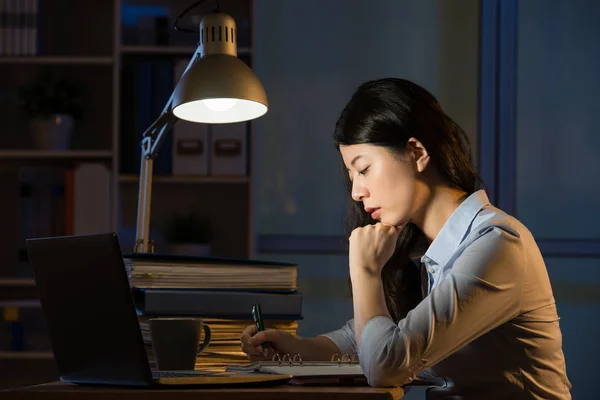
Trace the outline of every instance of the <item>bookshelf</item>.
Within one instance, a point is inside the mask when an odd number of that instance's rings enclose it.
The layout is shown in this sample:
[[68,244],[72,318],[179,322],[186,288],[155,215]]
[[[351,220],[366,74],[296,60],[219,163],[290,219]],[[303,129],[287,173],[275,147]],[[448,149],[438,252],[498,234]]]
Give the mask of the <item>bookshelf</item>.
[[25,161],[40,160],[45,160],[49,161],[56,160],[70,160],[74,161],[95,160],[107,160],[113,157],[112,152],[99,150],[100,151],[86,150],[37,150],[17,149],[15,150],[0,150],[0,160],[4,161],[13,160],[21,160]]
[[31,360],[50,359],[54,358],[52,352],[42,352],[26,351],[21,352],[0,352],[0,358],[5,360],[9,359],[20,360]]
[[31,278],[3,278],[1,279],[0,280],[0,287],[31,287],[35,286],[35,281]]
[[[183,175],[179,176],[158,176],[153,178],[153,184],[206,184],[210,183],[225,184],[248,184],[250,181],[248,176],[228,176],[224,177],[216,176],[206,176]],[[132,174],[130,175],[120,175],[120,179],[122,183],[139,183],[139,176]]]
[[86,65],[109,65],[113,63],[112,57],[85,57],[63,56],[9,56],[0,58],[0,64],[37,64],[41,65],[48,64]]
[[[0,85],[4,93],[0,100],[3,122],[0,138],[0,190],[3,194],[0,218],[4,223],[0,235],[0,310],[10,307],[35,313],[42,320],[34,282],[28,269],[22,224],[29,216],[23,205],[23,171],[35,171],[37,184],[60,186],[64,197],[67,183],[82,165],[102,166],[106,172],[104,189],[100,191],[93,181],[89,190],[97,190],[107,213],[107,225],[91,226],[90,231],[115,230],[119,235],[123,252],[133,249],[138,194],[139,140],[144,130],[158,115],[175,86],[175,66],[178,61],[188,61],[196,47],[197,35],[173,32],[172,21],[193,0],[119,0],[95,2],[82,2],[78,0],[37,0],[40,4],[37,14],[37,49],[10,53],[0,46]],[[165,142],[156,158],[153,178],[150,239],[157,240],[156,251],[169,251],[160,235],[161,228],[173,214],[194,211],[210,220],[215,235],[210,254],[229,257],[253,257],[253,219],[252,122],[248,122],[245,149],[246,167],[244,172],[234,175],[196,175],[172,173],[172,144]],[[19,87],[32,81],[42,71],[50,71],[57,79],[65,78],[78,82],[85,92],[83,116],[76,121],[69,147],[60,150],[41,149],[34,147],[28,118],[17,102]],[[221,10],[235,17],[238,30],[238,56],[251,66],[253,53],[252,24],[254,3],[250,0],[219,0]],[[9,350],[0,340],[0,365],[4,359],[30,362],[51,357],[50,349]],[[60,213],[45,212],[45,218],[60,214],[60,227],[35,230],[29,237],[74,233],[67,225],[67,214],[73,203],[63,200]],[[168,44],[162,38],[158,43],[152,30],[167,16]],[[187,18],[209,13],[213,7],[209,0],[192,11]],[[89,213],[95,213],[96,204],[82,206]],[[152,101],[138,103],[140,99],[152,95]]]

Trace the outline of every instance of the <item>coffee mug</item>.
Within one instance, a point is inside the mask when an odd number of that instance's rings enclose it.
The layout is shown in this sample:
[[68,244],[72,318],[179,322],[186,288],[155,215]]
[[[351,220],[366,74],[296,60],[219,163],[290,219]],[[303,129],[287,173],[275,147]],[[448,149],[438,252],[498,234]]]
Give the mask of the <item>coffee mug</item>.
[[[211,331],[209,326],[203,323],[201,319],[196,318],[174,317],[161,317],[148,319],[153,351],[157,366],[159,370],[194,370],[197,355],[204,351],[210,343],[211,337]],[[200,344],[200,340],[202,331],[204,332],[204,340]]]

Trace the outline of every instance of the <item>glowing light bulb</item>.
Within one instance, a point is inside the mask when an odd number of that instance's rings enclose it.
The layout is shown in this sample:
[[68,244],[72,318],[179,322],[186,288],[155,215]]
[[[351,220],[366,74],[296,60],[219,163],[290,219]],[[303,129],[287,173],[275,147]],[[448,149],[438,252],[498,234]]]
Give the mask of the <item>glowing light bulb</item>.
[[228,111],[236,105],[237,101],[236,99],[228,98],[218,98],[216,99],[205,99],[204,102],[206,106],[213,111],[220,112]]

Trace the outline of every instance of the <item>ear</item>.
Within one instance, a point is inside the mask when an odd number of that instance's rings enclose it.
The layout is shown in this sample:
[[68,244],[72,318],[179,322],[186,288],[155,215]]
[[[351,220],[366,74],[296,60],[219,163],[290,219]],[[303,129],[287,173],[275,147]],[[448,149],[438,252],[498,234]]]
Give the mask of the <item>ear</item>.
[[427,150],[419,140],[413,137],[408,140],[406,147],[406,153],[411,159],[414,163],[418,172],[423,172],[428,165],[430,161],[430,157]]

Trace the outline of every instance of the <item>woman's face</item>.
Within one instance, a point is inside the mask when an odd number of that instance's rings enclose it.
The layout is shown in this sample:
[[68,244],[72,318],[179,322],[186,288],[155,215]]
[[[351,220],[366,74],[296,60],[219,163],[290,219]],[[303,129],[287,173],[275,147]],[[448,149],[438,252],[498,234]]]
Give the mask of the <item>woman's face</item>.
[[344,146],[340,146],[340,151],[352,184],[351,196],[354,201],[362,202],[365,209],[373,218],[387,225],[402,227],[410,221],[415,212],[423,204],[425,191],[424,183],[419,175],[427,164],[428,157],[425,151],[425,161],[422,153],[415,153],[409,141],[409,151],[401,158],[384,147],[370,144],[360,144]]

